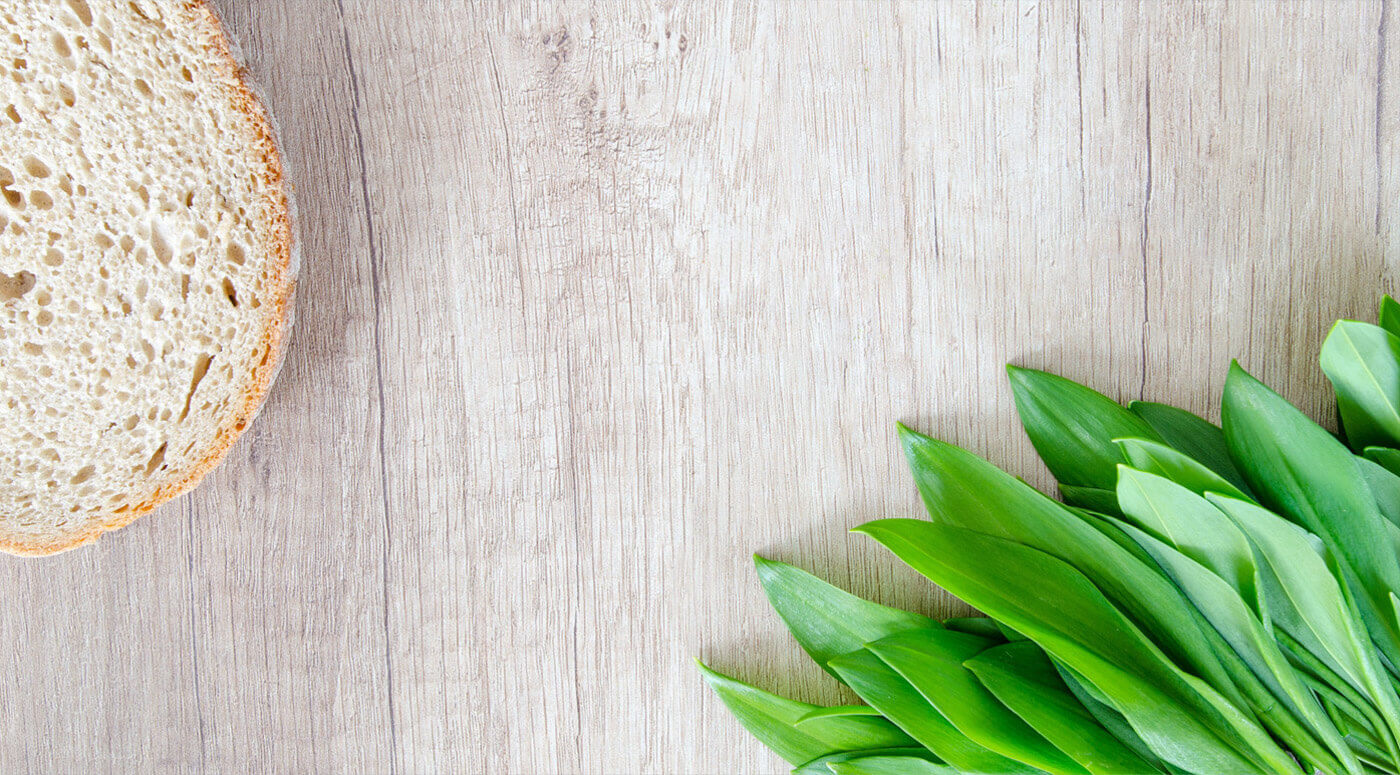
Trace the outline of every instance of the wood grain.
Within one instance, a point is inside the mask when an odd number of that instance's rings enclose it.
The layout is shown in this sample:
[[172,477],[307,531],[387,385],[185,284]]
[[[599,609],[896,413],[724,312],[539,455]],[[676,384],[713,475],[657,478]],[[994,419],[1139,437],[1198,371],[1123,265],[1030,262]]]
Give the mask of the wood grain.
[[963,609],[845,529],[917,508],[891,432],[898,419],[966,446],[1042,486],[1050,484],[1016,425],[1001,366],[1008,361],[1057,370],[1121,398],[1163,398],[1211,414],[1232,356],[1319,418],[1331,415],[1315,353],[1332,318],[1370,316],[1381,290],[1395,290],[1400,184],[1400,21],[1384,2],[1209,3],[503,2],[221,0],[217,3],[280,121],[287,160],[298,185],[305,258],[294,346],[264,413],[227,461],[198,491],[94,546],[50,559],[0,561],[0,644],[12,660],[0,680],[0,772],[712,773],[786,771],[732,720],[696,677],[692,656],[772,689],[823,703],[843,696],[786,637],[750,572],[751,551],[793,560],[862,595],[940,615]]

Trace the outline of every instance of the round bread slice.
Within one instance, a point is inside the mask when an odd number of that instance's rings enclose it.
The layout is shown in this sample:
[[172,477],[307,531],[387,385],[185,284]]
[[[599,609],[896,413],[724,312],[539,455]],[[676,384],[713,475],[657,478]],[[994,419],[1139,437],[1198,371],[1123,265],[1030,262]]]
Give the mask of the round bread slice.
[[255,414],[275,374],[289,322],[295,267],[289,198],[269,119],[247,83],[214,14],[201,2],[173,0],[0,0],[0,550],[16,554],[45,555],[87,543],[190,488],[219,461]]

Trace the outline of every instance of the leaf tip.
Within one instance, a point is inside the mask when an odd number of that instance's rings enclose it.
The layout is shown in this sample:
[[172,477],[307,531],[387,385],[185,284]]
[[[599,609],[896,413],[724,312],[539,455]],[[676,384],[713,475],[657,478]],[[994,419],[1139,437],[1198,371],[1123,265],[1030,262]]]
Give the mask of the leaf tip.
[[774,584],[779,584],[784,576],[784,571],[796,571],[795,567],[783,562],[766,558],[756,553],[752,555],[755,571],[759,581],[767,593],[772,594],[772,588]]
[[1047,372],[1026,367],[1017,366],[1013,364],[1007,364],[1006,369],[1008,379],[1014,394],[1018,395],[1024,391],[1032,389],[1037,379],[1052,376]]
[[1224,385],[1222,400],[1222,413],[1228,414],[1232,396],[1239,395],[1244,391],[1249,391],[1263,385],[1260,381],[1242,367],[1237,359],[1231,359],[1230,365]]
[[1396,322],[1400,322],[1392,319],[1395,315],[1400,314],[1400,305],[1390,294],[1383,294],[1380,302],[1377,315],[1379,324],[1384,328],[1390,329],[1392,324]]
[[878,539],[878,534],[884,532],[883,523],[889,520],[874,520],[852,527],[849,532],[866,536]]
[[920,529],[932,527],[936,524],[927,520],[895,517],[874,520],[851,528],[850,532],[865,535],[883,543],[889,538],[899,535],[907,528]]
[[896,426],[898,439],[907,457],[911,456],[917,448],[925,447],[935,440],[901,422],[897,422]]

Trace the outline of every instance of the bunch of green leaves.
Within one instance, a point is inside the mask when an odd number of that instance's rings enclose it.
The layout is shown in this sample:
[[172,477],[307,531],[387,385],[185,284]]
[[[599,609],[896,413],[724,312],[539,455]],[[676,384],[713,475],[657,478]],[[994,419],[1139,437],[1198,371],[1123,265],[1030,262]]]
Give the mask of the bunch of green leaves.
[[1050,373],[1012,367],[1009,372],[1018,411],[1031,442],[1059,484],[1061,500],[1053,499],[964,450],[900,426],[899,435],[929,518],[878,520],[855,529],[988,617],[939,620],[862,600],[788,564],[756,557],[758,574],[772,604],[805,652],[864,703],[826,708],[783,698],[701,666],[705,678],[746,729],[803,775],[874,775],[952,773],[1196,773],[1400,773],[1400,345],[1400,304],[1385,296],[1377,325],[1339,321],[1322,346],[1321,366],[1335,388],[1341,432],[1334,436],[1234,363],[1224,386],[1220,427],[1179,408],[1142,401],[1123,406],[1089,388]]

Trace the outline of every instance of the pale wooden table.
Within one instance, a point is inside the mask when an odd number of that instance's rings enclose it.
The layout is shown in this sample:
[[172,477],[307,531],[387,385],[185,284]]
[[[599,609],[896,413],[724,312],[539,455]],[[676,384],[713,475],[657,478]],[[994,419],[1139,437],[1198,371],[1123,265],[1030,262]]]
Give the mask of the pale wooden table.
[[288,163],[298,182],[306,256],[295,344],[262,418],[200,490],[94,546],[50,559],[0,561],[1,771],[297,773],[743,773],[784,771],[701,686],[691,657],[814,702],[842,696],[802,655],[767,608],[748,563],[754,549],[797,561],[862,594],[943,615],[958,607],[845,529],[869,518],[912,513],[916,504],[891,432],[897,419],[965,445],[1041,485],[1049,483],[1016,426],[1001,367],[1006,360],[1058,370],[1125,399],[1146,395],[1210,413],[1232,355],[1319,417],[1330,413],[1314,353],[1334,316],[1371,316],[1380,290],[1395,288],[1400,226],[1400,6],[1371,2],[1256,4],[761,2],[466,3],[443,0],[219,0],[280,120]]

